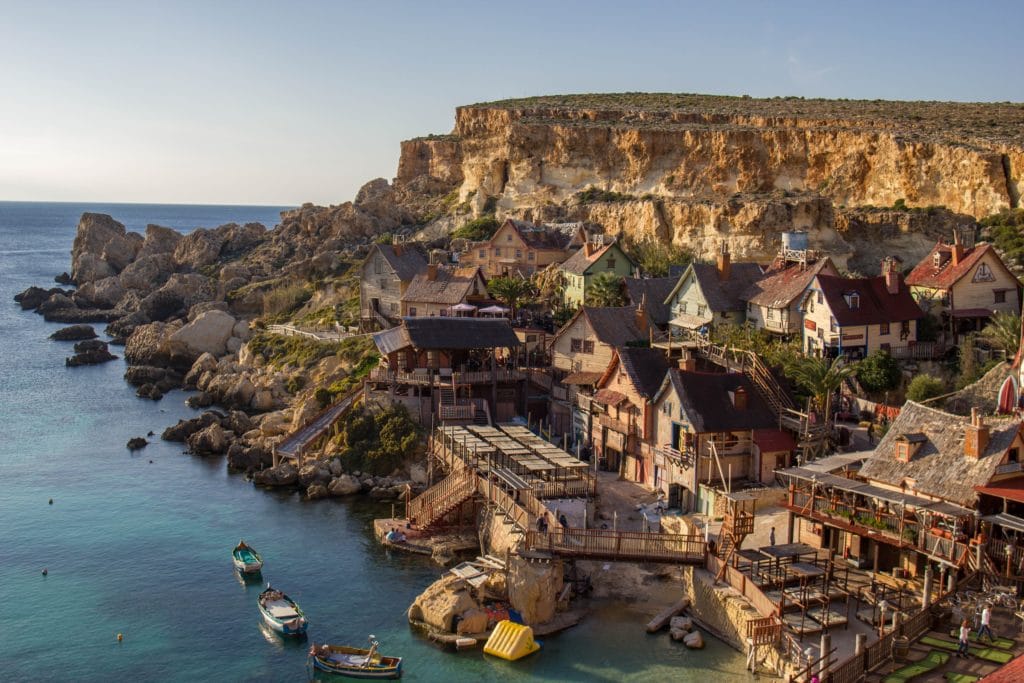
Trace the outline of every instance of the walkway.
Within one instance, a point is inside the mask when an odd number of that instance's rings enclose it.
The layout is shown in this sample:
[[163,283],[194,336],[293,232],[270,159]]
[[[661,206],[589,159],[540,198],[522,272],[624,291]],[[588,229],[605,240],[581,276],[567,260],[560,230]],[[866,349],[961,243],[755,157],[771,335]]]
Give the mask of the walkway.
[[287,336],[301,336],[313,339],[319,341],[340,341],[349,337],[364,336],[372,333],[352,333],[340,330],[317,330],[305,329],[289,324],[273,324],[267,326],[267,331],[276,334]]
[[338,420],[352,407],[362,392],[363,387],[359,386],[343,396],[340,400],[324,409],[308,423],[301,428],[291,433],[274,447],[275,459],[283,458],[299,460],[310,445],[320,439],[331,427]]

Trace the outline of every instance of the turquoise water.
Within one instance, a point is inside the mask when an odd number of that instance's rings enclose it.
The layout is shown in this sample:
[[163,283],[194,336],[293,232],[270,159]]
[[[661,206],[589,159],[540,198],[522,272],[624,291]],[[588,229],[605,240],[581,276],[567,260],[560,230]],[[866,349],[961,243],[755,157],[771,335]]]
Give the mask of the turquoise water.
[[592,601],[593,614],[578,627],[546,640],[542,652],[516,664],[486,659],[479,652],[445,653],[409,630],[403,614],[413,598],[440,573],[427,558],[388,553],[371,540],[370,521],[391,509],[365,500],[304,502],[293,494],[265,492],[226,472],[223,459],[200,460],[155,437],[147,448],[131,455],[124,442],[192,414],[177,391],[157,403],[137,398],[122,378],[122,360],[95,367],[64,368],[71,345],[46,339],[57,326],[17,307],[10,297],[30,285],[51,286],[53,275],[69,268],[69,252],[79,214],[84,210],[106,212],[138,231],[151,222],[182,229],[255,220],[274,225],[279,208],[258,207],[36,204],[0,202],[0,549],[0,597],[4,604],[0,632],[0,679],[16,681],[304,681],[306,643],[290,643],[262,629],[255,603],[261,583],[243,584],[232,569],[230,552],[242,537],[264,557],[263,577],[298,601],[310,621],[310,640],[361,644],[371,632],[381,641],[383,652],[406,657],[404,680],[435,681],[521,680],[664,681],[748,681],[737,653],[712,640],[706,650],[690,652],[661,636],[646,636],[641,625],[651,616],[628,605]]

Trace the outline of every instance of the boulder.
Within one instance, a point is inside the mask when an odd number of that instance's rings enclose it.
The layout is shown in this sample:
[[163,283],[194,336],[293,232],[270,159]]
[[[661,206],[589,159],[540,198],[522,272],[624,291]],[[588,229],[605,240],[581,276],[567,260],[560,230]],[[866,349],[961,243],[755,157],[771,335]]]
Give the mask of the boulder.
[[173,256],[176,264],[180,267],[189,267],[195,269],[214,264],[219,259],[224,240],[222,236],[215,231],[203,228],[198,228],[180,239],[175,248]]
[[262,412],[272,410],[280,406],[280,402],[274,398],[273,394],[270,390],[262,389],[255,392],[249,406],[254,410]]
[[237,410],[233,410],[229,412],[227,420],[228,424],[223,426],[231,429],[235,433],[241,435],[251,431],[255,426],[250,417],[244,412]]
[[188,312],[187,318],[189,322],[193,321],[206,312],[215,310],[224,312],[230,314],[230,310],[228,304],[223,301],[211,300],[213,301],[202,301],[193,305]]
[[134,386],[140,386],[144,384],[155,384],[163,380],[168,378],[168,370],[162,368],[151,366],[130,366],[125,370],[124,378],[128,383]]
[[479,634],[486,632],[488,624],[488,616],[485,610],[475,608],[468,609],[461,615],[456,628],[456,633],[460,635]]
[[207,411],[198,417],[187,420],[180,420],[174,425],[166,428],[161,435],[162,440],[185,442],[192,435],[213,424],[219,424],[223,417],[215,411]]
[[330,482],[328,489],[331,495],[336,496],[346,496],[361,492],[362,486],[358,479],[351,475],[344,474],[337,477]]
[[420,464],[412,464],[409,468],[409,476],[413,483],[419,485],[426,485],[428,482],[428,474],[425,466]]
[[429,586],[423,593],[416,598],[408,613],[410,620],[424,623],[443,632],[449,633],[453,631],[454,618],[480,606],[465,588],[463,579],[449,573]]
[[343,473],[343,468],[341,462],[339,458],[335,457],[330,460],[328,466],[331,473],[333,477],[340,477]]
[[213,405],[214,401],[214,397],[208,393],[201,391],[189,397],[185,400],[187,406],[194,408],[204,408]]
[[243,407],[249,406],[255,393],[255,388],[247,376],[241,376],[232,386],[225,396],[226,401],[236,406]]
[[563,571],[560,564],[534,564],[523,558],[514,558],[509,566],[508,589],[509,601],[521,614],[525,623],[545,623],[554,617],[558,596],[563,587]]
[[315,483],[328,483],[332,480],[330,472],[322,463],[314,462],[302,466],[298,472],[298,481],[301,486],[307,487]]
[[130,439],[127,443],[127,448],[132,451],[137,450],[144,448],[148,445],[148,441],[143,437],[135,437]]
[[185,325],[170,336],[170,340],[184,343],[197,356],[207,353],[217,356],[224,355],[226,351],[226,343],[236,322],[232,316],[220,310],[212,310],[201,314],[193,321]]
[[329,495],[327,487],[323,484],[319,483],[315,483],[306,488],[306,496],[308,500],[316,500],[325,498]]
[[241,349],[243,345],[243,341],[237,337],[233,336],[226,341],[225,347],[228,354],[237,354]]
[[232,335],[244,342],[248,341],[252,336],[248,320],[239,320],[234,327],[232,331]]
[[[45,289],[31,285],[30,287],[14,296],[14,301],[20,304],[22,310],[29,310],[38,308],[44,302],[51,297],[57,294],[68,297],[73,293],[71,290],[64,290],[60,288],[55,288]],[[69,297],[68,300],[69,304],[73,303]]]
[[110,353],[104,344],[103,348],[86,350],[77,353],[73,356],[67,357],[65,362],[67,367],[75,367],[87,365],[94,365],[116,360],[117,356]]
[[74,262],[74,273],[73,277],[76,284],[83,285],[92,281],[96,281],[116,275],[115,269],[98,255],[90,253],[85,253],[78,257]]
[[675,617],[672,617],[669,624],[670,629],[682,630],[688,632],[693,629],[693,622],[691,617],[683,616],[679,616]]
[[235,258],[249,252],[265,240],[268,232],[265,226],[255,221],[241,226],[234,224],[229,224],[219,227],[216,231],[222,235],[224,241],[221,250],[221,256],[226,259]]
[[190,369],[199,355],[182,342],[172,340],[171,336],[180,328],[180,323],[170,323],[154,322],[137,327],[128,339],[125,348],[125,357],[128,363],[134,365],[146,365],[172,369],[184,373]]
[[76,353],[80,353],[88,351],[105,350],[108,348],[108,343],[98,339],[89,339],[87,340],[79,341],[74,344],[74,350]]
[[258,472],[252,477],[255,484],[272,487],[283,486],[294,486],[298,479],[298,473],[294,465],[288,462],[284,462],[276,467],[264,469]]
[[688,635],[689,631],[682,629],[678,629],[672,628],[669,632],[671,639],[676,642],[680,642]]
[[280,436],[288,432],[290,423],[290,415],[284,411],[279,411],[265,414],[260,422],[260,432],[266,437]]
[[58,341],[72,341],[89,340],[97,338],[97,334],[92,326],[82,324],[68,326],[57,331],[50,335],[50,339]]
[[186,442],[189,448],[193,453],[201,455],[217,455],[225,453],[228,449],[229,443],[228,439],[223,429],[219,424],[213,423],[188,437]]
[[103,278],[95,276],[95,266],[102,264],[109,271],[103,277],[107,277],[122,269],[135,258],[143,244],[142,236],[132,233],[127,233],[123,225],[106,214],[84,213],[80,219],[72,249],[72,279],[80,285],[88,281]]
[[689,649],[700,649],[704,648],[705,644],[701,634],[699,631],[693,631],[683,637],[683,642]]
[[107,309],[114,308],[120,301],[125,294],[125,290],[117,276],[113,276],[88,282],[81,286],[73,296],[74,301],[81,307]]
[[147,294],[162,286],[174,272],[174,262],[170,255],[162,253],[142,257],[128,265],[118,276],[119,283],[125,290],[134,290]]
[[153,384],[144,384],[139,386],[136,392],[136,395],[141,398],[147,398],[156,401],[162,399],[164,392],[157,386]]
[[147,226],[144,240],[137,256],[140,259],[150,256],[161,254],[172,255],[183,236],[175,230],[157,225],[151,224]]
[[392,493],[390,488],[382,487],[374,487],[369,493],[370,497],[375,500],[387,500],[393,498]]
[[204,372],[214,372],[217,368],[217,361],[213,354],[209,353],[202,353],[196,360],[184,378],[184,383],[186,387],[196,387]]
[[59,284],[64,285],[69,285],[73,282],[70,274],[65,271],[58,275],[54,277],[54,281]]
[[253,471],[272,464],[272,454],[264,448],[256,446],[248,446],[236,440],[229,448],[227,454],[227,463],[229,471]]

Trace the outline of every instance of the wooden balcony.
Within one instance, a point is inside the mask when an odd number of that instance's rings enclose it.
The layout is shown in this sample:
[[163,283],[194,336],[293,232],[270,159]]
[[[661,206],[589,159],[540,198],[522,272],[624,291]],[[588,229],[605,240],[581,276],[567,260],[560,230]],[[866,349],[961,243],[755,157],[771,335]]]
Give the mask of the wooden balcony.
[[480,371],[452,372],[441,369],[418,368],[410,371],[393,371],[383,367],[372,368],[368,379],[373,382],[429,386],[490,384],[493,380],[498,383],[512,383],[524,380],[527,376],[522,371],[511,369],[499,369],[492,372],[488,370]]
[[801,516],[813,519],[864,537],[881,538],[898,547],[916,547],[920,529],[916,519],[911,515],[902,517],[835,500],[825,496],[815,497],[811,508],[811,495],[803,491],[796,491],[793,495],[793,502],[784,506]]
[[628,423],[611,417],[605,414],[601,414],[598,419],[600,425],[623,435],[632,436],[640,436],[640,431],[639,426],[633,423]]

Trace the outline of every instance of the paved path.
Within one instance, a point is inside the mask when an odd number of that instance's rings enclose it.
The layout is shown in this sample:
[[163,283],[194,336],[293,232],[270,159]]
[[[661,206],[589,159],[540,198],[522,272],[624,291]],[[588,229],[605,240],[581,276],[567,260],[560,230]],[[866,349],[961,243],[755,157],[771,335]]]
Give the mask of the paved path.
[[274,448],[281,457],[296,458],[313,442],[322,436],[342,415],[348,411],[361,392],[361,387],[348,393],[339,401],[323,411],[303,427],[291,433]]

